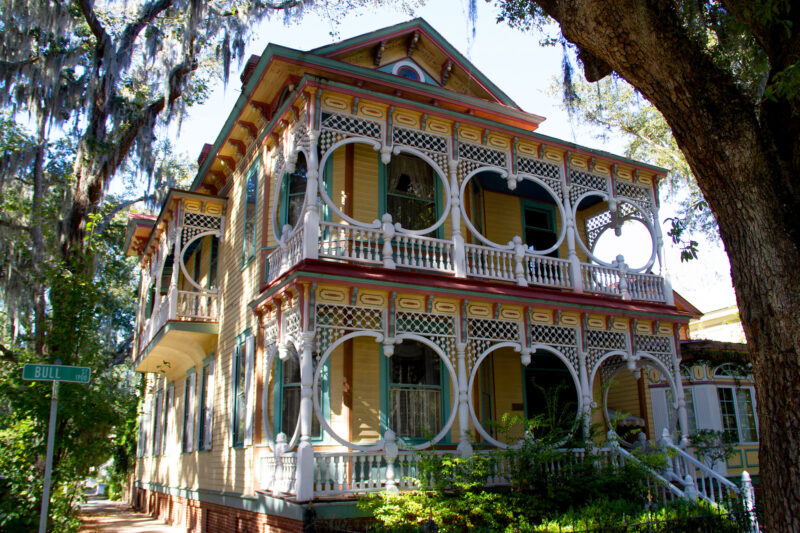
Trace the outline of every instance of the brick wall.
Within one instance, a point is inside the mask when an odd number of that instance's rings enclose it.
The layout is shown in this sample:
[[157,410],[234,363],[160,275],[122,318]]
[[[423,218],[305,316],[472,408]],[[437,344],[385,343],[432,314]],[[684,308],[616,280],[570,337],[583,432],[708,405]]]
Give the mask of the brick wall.
[[282,517],[241,510],[226,506],[184,498],[136,487],[133,501],[134,508],[175,526],[185,526],[187,533],[246,533],[299,532],[303,531],[303,522]]

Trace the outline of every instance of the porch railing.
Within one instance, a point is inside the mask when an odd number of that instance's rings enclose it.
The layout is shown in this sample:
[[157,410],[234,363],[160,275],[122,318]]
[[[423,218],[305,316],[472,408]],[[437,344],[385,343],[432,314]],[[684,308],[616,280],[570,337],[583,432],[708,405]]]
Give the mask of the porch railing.
[[160,297],[157,305],[149,318],[144,321],[139,338],[139,352],[143,351],[150,343],[155,336],[169,320],[210,322],[219,320],[219,299],[218,294],[211,292],[204,292],[179,290],[173,285],[166,294]]
[[303,259],[319,259],[378,265],[392,269],[410,269],[464,277],[510,282],[522,286],[532,285],[608,295],[630,300],[672,303],[671,290],[665,279],[658,275],[646,273],[632,273],[624,263],[605,266],[578,262],[573,255],[572,260],[556,258],[535,254],[523,245],[518,237],[508,247],[498,248],[474,244],[466,244],[457,239],[449,240],[398,233],[389,219],[382,221],[381,227],[365,228],[347,224],[323,221],[313,230],[300,226],[293,231],[285,227],[281,245],[266,256],[266,280],[269,284]]
[[[412,489],[416,487],[414,479],[417,474],[417,455],[412,452],[399,452],[395,458],[388,457],[383,451],[371,452],[352,452],[322,452],[315,454],[314,493],[322,495],[353,494],[384,491],[392,487],[402,490]],[[388,468],[390,461],[393,469]]]
[[285,494],[292,495],[296,494],[296,489],[295,485],[296,481],[297,460],[295,452],[281,455],[272,454],[261,457],[261,461],[260,470],[261,474],[260,478],[263,490],[270,490],[273,494]]
[[659,444],[671,450],[674,456],[669,459],[669,469],[668,474],[679,480],[683,480],[684,483],[693,485],[699,497],[710,503],[717,503],[741,496],[742,490],[728,479],[712,469],[672,442],[670,435],[665,429]]

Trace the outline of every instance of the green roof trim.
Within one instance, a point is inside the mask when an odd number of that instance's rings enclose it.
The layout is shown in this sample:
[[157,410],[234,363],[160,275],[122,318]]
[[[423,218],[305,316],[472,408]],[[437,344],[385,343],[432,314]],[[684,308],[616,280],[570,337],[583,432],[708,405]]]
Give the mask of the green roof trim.
[[[446,89],[416,82],[389,73],[349,64],[314,54],[331,47],[304,52],[270,43],[265,49],[251,76],[239,96],[217,137],[207,158],[200,167],[191,186],[192,190],[199,186],[202,177],[207,173],[215,158],[260,81],[267,67],[275,57],[307,63],[314,67],[333,69],[346,74],[367,76],[377,80],[408,88],[411,91],[419,91],[421,87],[432,96],[458,101],[468,107],[474,107],[524,120],[529,120],[536,115],[522,111],[512,102],[512,108],[465,95]],[[574,149],[582,150],[608,158],[633,164],[661,173],[667,173],[666,169],[646,163],[640,162],[601,150],[593,149],[542,134],[501,124],[502,129]],[[382,98],[400,103],[408,103],[408,100],[391,95],[371,92],[352,86],[332,81],[326,80],[308,74],[302,77],[298,88],[302,87],[304,81],[314,80],[333,87],[340,87],[378,95]],[[368,34],[374,37],[390,33],[419,24],[421,28],[431,32],[445,43],[444,39],[422,19],[414,20]],[[464,114],[453,112],[428,104],[413,102],[414,106],[429,109],[434,113],[463,118]],[[490,126],[498,123],[473,116],[468,116],[469,120]],[[270,130],[280,114],[276,111],[275,115],[264,130]]]

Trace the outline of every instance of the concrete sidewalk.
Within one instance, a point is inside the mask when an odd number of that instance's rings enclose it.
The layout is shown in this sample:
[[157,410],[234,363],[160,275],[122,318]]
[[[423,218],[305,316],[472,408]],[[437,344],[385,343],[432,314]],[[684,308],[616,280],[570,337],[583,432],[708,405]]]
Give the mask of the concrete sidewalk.
[[81,518],[83,522],[80,533],[98,533],[102,532],[129,533],[173,533],[184,532],[182,528],[170,526],[145,514],[134,512],[128,504],[98,499],[90,499],[81,507]]

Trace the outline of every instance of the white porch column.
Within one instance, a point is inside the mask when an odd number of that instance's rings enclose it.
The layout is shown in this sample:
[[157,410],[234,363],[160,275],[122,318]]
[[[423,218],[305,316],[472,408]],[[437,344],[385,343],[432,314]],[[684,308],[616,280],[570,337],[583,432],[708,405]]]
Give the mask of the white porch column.
[[[686,408],[685,395],[682,383],[680,368],[680,357],[677,348],[676,339],[674,336],[671,343],[673,348],[673,368],[676,391],[676,401],[678,409],[678,420],[681,437],[680,442],[680,446],[685,449],[689,446],[688,423],[688,417]],[[668,410],[672,406],[667,406]]]
[[[576,349],[578,354],[579,366],[578,372],[579,376],[581,401],[581,415],[583,423],[584,434],[584,438],[589,438],[591,427],[591,413],[593,398],[593,394],[590,386],[588,373],[589,371],[586,360],[586,354],[583,349],[582,344],[579,339]],[[581,335],[584,333],[581,330]]]
[[184,258],[181,257],[182,239],[182,220],[183,216],[182,202],[178,202],[174,224],[175,235],[174,242],[174,251],[172,272],[167,296],[169,308],[169,319],[175,319],[177,316],[178,300],[178,288],[180,268],[180,264]]
[[461,207],[460,189],[458,185],[457,172],[457,161],[449,158],[448,165],[449,166],[451,197],[451,217],[452,235],[454,250],[454,255],[453,260],[455,272],[455,276],[462,278],[466,277],[466,263],[464,239],[461,233]]
[[663,286],[665,303],[668,305],[674,305],[674,297],[669,272],[664,260],[663,247],[663,235],[660,224],[659,217],[659,211],[655,206],[651,209],[654,231],[654,243],[660,268],[660,273],[663,278]]
[[317,199],[318,196],[317,191],[319,179],[319,165],[317,151],[317,142],[320,131],[314,130],[309,130],[309,147],[307,159],[307,185],[305,197],[305,210],[303,220],[304,231],[303,240],[303,258],[308,259],[318,259],[318,245],[320,230],[320,217]]
[[296,492],[297,501],[310,501],[313,497],[314,469],[314,452],[311,437],[313,409],[312,400],[313,388],[313,356],[312,352],[315,336],[314,331],[304,331],[302,335],[303,343],[300,358],[301,395],[299,416],[300,424],[300,442],[297,453]]
[[457,363],[458,395],[459,443],[457,446],[457,452],[460,457],[468,457],[472,455],[473,451],[469,438],[468,431],[469,417],[468,378],[466,368],[466,360],[465,355],[466,343],[460,341],[456,342]]
[[561,182],[564,189],[563,205],[566,218],[565,222],[566,228],[566,241],[568,249],[568,257],[570,269],[570,275],[573,288],[576,293],[583,293],[584,289],[582,275],[580,268],[580,262],[577,255],[575,246],[576,232],[575,222],[569,197],[569,190],[565,177]]

